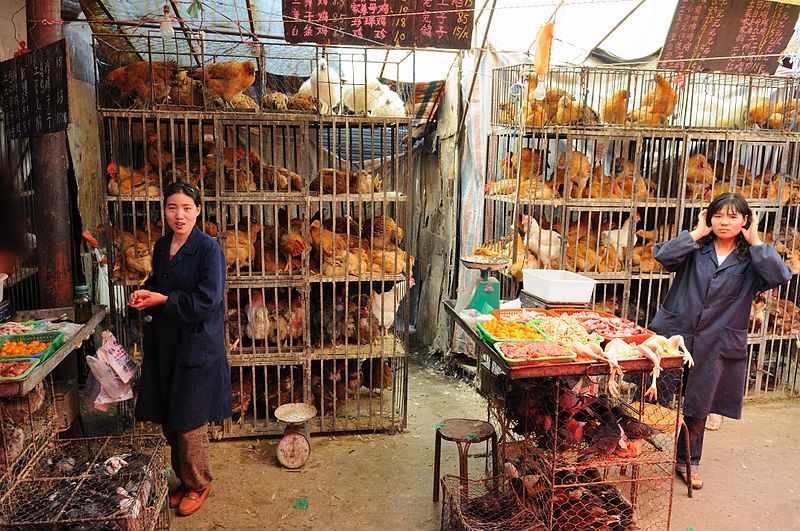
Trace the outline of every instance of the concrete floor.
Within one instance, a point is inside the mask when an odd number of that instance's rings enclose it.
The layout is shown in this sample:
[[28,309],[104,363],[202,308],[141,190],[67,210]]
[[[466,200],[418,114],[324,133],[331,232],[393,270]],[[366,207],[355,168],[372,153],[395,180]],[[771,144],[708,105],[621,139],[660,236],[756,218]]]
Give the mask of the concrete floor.
[[[353,529],[397,529],[434,530],[439,528],[441,506],[432,502],[433,429],[438,421],[451,417],[486,418],[486,403],[469,384],[443,376],[437,369],[412,363],[409,387],[409,427],[404,433],[394,435],[370,434],[313,437],[312,456],[307,466],[297,473],[280,469],[275,458],[275,440],[243,440],[212,443],[212,469],[215,475],[214,488],[202,510],[190,517],[172,517],[173,529],[199,530],[300,529],[348,530]],[[800,476],[800,453],[796,450],[800,441],[800,400],[759,404],[747,404],[742,422],[725,419],[720,432],[707,432],[702,470],[706,485],[689,500],[683,482],[676,480],[673,492],[672,530],[714,531],[800,529],[800,488],[793,481]],[[443,444],[443,473],[456,473],[458,460],[453,444]],[[471,459],[471,477],[480,477],[484,471],[484,459]],[[293,507],[301,499],[308,503],[306,510]],[[483,452],[483,445],[473,451]]]

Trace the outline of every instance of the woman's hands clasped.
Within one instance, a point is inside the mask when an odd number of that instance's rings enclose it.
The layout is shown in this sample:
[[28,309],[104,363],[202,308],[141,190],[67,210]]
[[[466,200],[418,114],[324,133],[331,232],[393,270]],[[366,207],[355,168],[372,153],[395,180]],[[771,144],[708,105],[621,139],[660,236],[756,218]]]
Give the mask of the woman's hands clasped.
[[128,304],[131,307],[138,310],[143,310],[155,306],[164,305],[167,301],[167,296],[159,293],[148,290],[136,290],[131,295]]

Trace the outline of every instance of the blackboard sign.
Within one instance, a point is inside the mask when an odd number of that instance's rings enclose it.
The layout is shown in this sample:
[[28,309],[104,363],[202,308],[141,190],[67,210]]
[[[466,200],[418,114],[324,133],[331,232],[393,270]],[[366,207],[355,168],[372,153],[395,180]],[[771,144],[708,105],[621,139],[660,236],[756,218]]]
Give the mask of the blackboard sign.
[[308,42],[331,45],[343,44],[358,45],[380,44],[390,46],[420,47],[458,49],[469,49],[471,45],[474,16],[474,0],[282,0],[285,40],[291,43]]
[[54,43],[0,63],[0,83],[7,135],[11,138],[29,137],[66,129],[69,120],[67,90],[67,63],[66,40],[62,39]]
[[[761,55],[780,54],[786,47],[793,33],[800,11],[800,7],[767,0],[679,0],[659,61],[659,68],[673,70],[710,71],[751,74],[774,74],[780,61],[779,57],[755,57]],[[705,57],[720,57],[720,59],[701,59]]]

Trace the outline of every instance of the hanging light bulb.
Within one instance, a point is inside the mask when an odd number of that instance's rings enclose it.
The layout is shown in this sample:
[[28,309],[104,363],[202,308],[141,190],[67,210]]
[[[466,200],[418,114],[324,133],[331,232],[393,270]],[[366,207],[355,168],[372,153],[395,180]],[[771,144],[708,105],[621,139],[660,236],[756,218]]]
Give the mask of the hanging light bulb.
[[534,99],[540,101],[544,100],[546,96],[546,92],[544,79],[541,79],[534,90],[533,95]]
[[172,25],[172,19],[170,14],[168,5],[164,4],[163,11],[164,16],[163,20],[160,25],[160,34],[163,39],[173,39],[175,35],[174,29]]

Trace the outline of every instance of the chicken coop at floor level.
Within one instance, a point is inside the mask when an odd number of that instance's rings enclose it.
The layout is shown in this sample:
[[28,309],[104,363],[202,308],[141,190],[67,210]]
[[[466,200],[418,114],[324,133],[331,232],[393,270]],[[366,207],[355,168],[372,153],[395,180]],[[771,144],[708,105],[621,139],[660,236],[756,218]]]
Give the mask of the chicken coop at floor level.
[[[150,273],[152,244],[165,233],[160,191],[173,180],[189,181],[199,188],[203,204],[197,226],[220,241],[226,260],[226,337],[233,389],[233,418],[211,429],[216,438],[281,433],[283,428],[273,414],[284,403],[306,401],[316,404],[318,415],[307,424],[312,432],[397,429],[405,426],[407,415],[407,327],[393,328],[399,306],[407,316],[414,258],[411,216],[414,206],[411,160],[411,120],[398,111],[395,117],[359,116],[337,105],[326,114],[323,109],[266,109],[245,110],[223,104],[175,108],[170,101],[139,101],[136,108],[120,109],[122,90],[112,82],[100,88],[99,99],[107,183],[105,237],[109,254],[113,315],[118,332],[130,344],[141,341],[141,320],[125,306],[125,297]],[[255,84],[263,91],[287,89],[270,69],[270,60],[256,57]],[[341,54],[321,63],[314,47],[304,63],[329,71],[346,63]],[[191,56],[177,54],[179,68]],[[207,64],[223,59],[206,55]],[[108,54],[108,42],[97,45]]]

